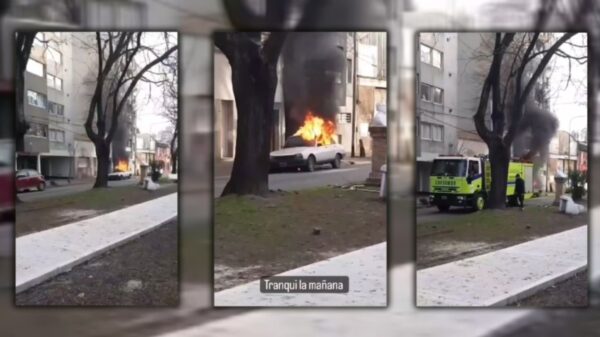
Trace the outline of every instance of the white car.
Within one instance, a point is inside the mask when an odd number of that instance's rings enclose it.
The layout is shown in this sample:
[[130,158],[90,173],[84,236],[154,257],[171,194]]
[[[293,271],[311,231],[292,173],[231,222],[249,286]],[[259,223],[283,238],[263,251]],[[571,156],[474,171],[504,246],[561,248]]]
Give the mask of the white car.
[[109,173],[108,178],[110,180],[117,180],[130,179],[132,176],[132,172],[130,171],[122,171],[118,169],[115,169],[113,172]]
[[274,151],[270,153],[270,166],[272,170],[291,168],[301,168],[310,172],[314,171],[317,165],[325,164],[329,164],[334,168],[339,168],[341,165],[341,161],[345,154],[345,150],[340,144],[336,144],[312,146],[307,146],[302,140],[297,137],[289,137],[283,149]]

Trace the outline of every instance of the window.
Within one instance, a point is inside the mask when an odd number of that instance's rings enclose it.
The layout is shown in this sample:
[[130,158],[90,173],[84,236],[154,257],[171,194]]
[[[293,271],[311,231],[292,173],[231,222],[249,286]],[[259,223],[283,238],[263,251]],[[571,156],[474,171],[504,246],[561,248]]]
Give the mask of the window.
[[433,99],[434,103],[443,104],[443,90],[439,88],[433,88]]
[[432,102],[438,104],[443,104],[443,89],[431,86],[427,84],[423,83],[421,83],[421,99],[428,102]]
[[432,125],[431,127],[432,139],[433,141],[437,141],[439,142],[443,141],[443,127],[438,125]]
[[478,161],[470,160],[469,163],[469,168],[468,175],[472,177],[473,177],[479,174],[479,163]]
[[351,113],[339,113],[338,116],[338,123],[351,123]]
[[46,138],[47,136],[48,130],[47,125],[45,125],[37,123],[30,123],[30,126],[26,133],[29,135],[34,136]]
[[427,85],[428,84],[421,83],[421,99],[425,101],[431,102],[432,100],[431,86]]
[[443,140],[443,126],[439,125],[422,122],[421,123],[421,139],[442,142]]
[[38,93],[34,91],[28,90],[27,92],[27,96],[29,105],[35,106],[41,108],[46,108],[46,96],[42,94]]
[[60,104],[48,101],[48,109],[49,113],[61,116],[65,115],[64,114],[64,106]]
[[352,65],[352,61],[351,59],[347,59],[347,83],[352,83],[352,72],[353,70]]
[[61,79],[49,74],[47,74],[47,86],[58,90],[62,90],[62,81]]
[[64,131],[50,129],[49,132],[49,139],[50,141],[55,142],[64,143]]
[[431,63],[433,66],[441,69],[442,56],[441,52],[438,51],[434,49],[432,49],[432,53],[431,55],[432,59],[432,63]]
[[27,63],[26,69],[28,72],[38,76],[43,77],[44,75],[44,65],[41,63],[35,60],[30,58]]
[[442,52],[438,50],[432,48],[423,44],[420,44],[420,58],[421,62],[432,65],[433,66],[440,69],[442,68]]
[[49,59],[58,64],[61,64],[62,62],[62,55],[60,52],[53,48],[49,47],[47,50],[47,60],[49,57]]
[[428,140],[432,139],[431,138],[431,125],[426,123],[421,123],[421,139]]
[[457,176],[462,177],[466,175],[467,162],[463,159],[434,159],[431,174],[433,176]]
[[421,44],[420,47],[420,58],[421,62],[429,64],[431,64],[431,48],[425,45]]
[[59,78],[55,78],[55,87],[57,90],[61,90],[62,92],[62,80]]

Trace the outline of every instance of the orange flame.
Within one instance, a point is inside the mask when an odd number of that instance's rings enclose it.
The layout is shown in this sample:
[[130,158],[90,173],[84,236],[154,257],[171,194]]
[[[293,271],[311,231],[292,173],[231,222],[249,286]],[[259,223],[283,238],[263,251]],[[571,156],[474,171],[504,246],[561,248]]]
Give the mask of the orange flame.
[[310,111],[306,116],[304,121],[304,125],[300,127],[294,136],[301,136],[304,140],[309,141],[314,141],[316,144],[327,145],[335,143],[335,124],[331,121],[327,120],[327,121],[319,117],[314,116]]
[[122,172],[127,172],[129,167],[129,165],[127,161],[125,160],[119,160],[116,166],[115,165],[115,170],[118,170]]

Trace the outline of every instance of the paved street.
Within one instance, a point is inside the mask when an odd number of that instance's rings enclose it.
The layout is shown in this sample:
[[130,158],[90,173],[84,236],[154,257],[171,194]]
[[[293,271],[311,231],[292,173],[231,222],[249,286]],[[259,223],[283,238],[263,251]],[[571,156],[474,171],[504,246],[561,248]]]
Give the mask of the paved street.
[[[63,196],[81,192],[91,189],[94,183],[86,183],[84,184],[79,184],[60,186],[49,187],[43,191],[24,192],[18,194],[19,198],[24,202],[28,202]],[[112,187],[124,186],[133,185],[139,181],[133,177],[132,179],[115,181],[109,181],[109,186]]]
[[[279,189],[287,191],[307,189],[330,185],[339,185],[351,183],[362,183],[367,179],[371,169],[370,163],[361,163],[354,165],[344,165],[338,169],[331,169],[327,166],[320,168],[313,172],[291,172],[273,173],[269,175],[269,188],[272,190],[278,190]],[[228,181],[229,177],[222,176],[220,177],[215,177],[215,196],[219,196]]]

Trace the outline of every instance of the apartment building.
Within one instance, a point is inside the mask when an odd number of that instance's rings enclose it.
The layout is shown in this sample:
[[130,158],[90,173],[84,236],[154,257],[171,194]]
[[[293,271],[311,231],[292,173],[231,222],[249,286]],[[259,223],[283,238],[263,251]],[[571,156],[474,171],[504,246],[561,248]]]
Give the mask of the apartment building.
[[[87,135],[84,125],[89,109],[90,99],[95,86],[95,76],[97,61],[92,43],[95,35],[87,32],[72,33],[68,32],[44,32],[37,34],[27,66],[24,78],[24,116],[30,127],[24,138],[24,148],[17,153],[16,164],[17,169],[27,168],[36,169],[46,177],[52,179],[78,179],[96,176],[97,161],[95,147]],[[121,113],[118,129],[113,140],[111,155],[113,162],[126,159],[131,167],[135,166],[135,142],[136,130],[135,126],[136,114],[132,103],[128,102]]]
[[440,154],[447,154],[456,153],[458,145],[459,120],[464,117],[457,108],[457,98],[458,78],[457,73],[458,33],[419,33],[417,56],[415,60],[416,72],[416,123],[417,185],[418,191],[428,191],[429,185],[429,175],[433,159]]
[[74,110],[70,108],[73,83],[71,73],[72,69],[73,47],[71,34],[58,32],[52,33],[37,33],[32,48],[30,58],[27,64],[24,79],[24,116],[30,127],[24,138],[24,147],[17,155],[16,165],[17,169],[26,168],[32,168],[41,172],[44,176],[52,178],[75,178],[75,156],[76,152],[74,134],[79,133],[77,129],[81,127],[71,122],[76,119]]

